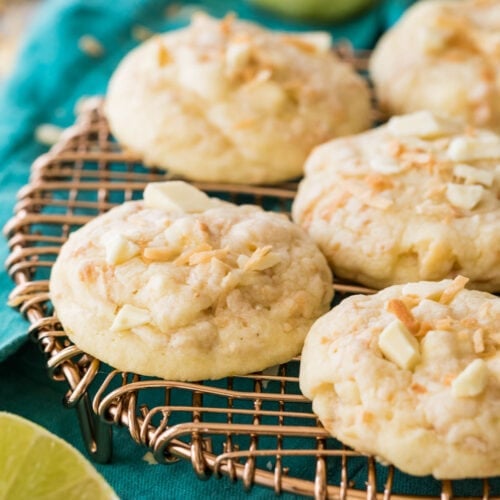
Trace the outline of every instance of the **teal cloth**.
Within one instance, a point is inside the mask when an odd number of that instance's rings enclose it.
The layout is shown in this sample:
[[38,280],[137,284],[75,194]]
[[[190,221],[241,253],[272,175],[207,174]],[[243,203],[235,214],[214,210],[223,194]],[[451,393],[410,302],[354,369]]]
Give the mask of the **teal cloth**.
[[[103,0],[46,0],[36,16],[36,20],[29,30],[16,67],[11,77],[0,90],[0,225],[4,225],[12,214],[16,193],[28,181],[31,162],[46,149],[34,140],[34,131],[39,124],[50,123],[68,127],[74,120],[73,108],[80,97],[104,93],[109,76],[122,56],[137,43],[131,35],[133,26],[141,25],[157,32],[185,25],[194,6],[202,7],[212,14],[222,16],[228,11],[234,11],[244,18],[257,20],[270,27],[295,30],[325,28],[331,30],[335,40],[349,39],[356,48],[371,48],[382,31],[399,17],[412,0],[384,0],[375,8],[339,25],[315,26],[288,21],[252,7],[244,1],[207,0],[184,3],[175,17],[166,18],[165,11],[170,2],[154,0],[122,0],[118,2],[107,2]],[[66,389],[64,384],[50,381],[45,371],[43,358],[34,344],[26,343],[28,324],[16,311],[0,305],[0,320],[3,327],[0,332],[0,409],[17,413],[39,423],[82,450],[83,446],[75,413],[63,408],[62,399]],[[135,444],[124,429],[114,429],[114,454],[112,464],[95,464],[122,499],[165,499],[214,497],[219,498],[271,498],[273,494],[271,490],[256,486],[247,494],[240,483],[234,485],[226,478],[202,482],[197,479],[188,462],[180,462],[172,466],[150,465],[142,459],[147,450]],[[78,49],[78,39],[87,34],[94,36],[104,47],[104,56],[94,59]],[[0,275],[0,304],[6,303],[12,283],[4,270]],[[5,240],[0,246],[0,258],[3,262],[9,253]],[[437,494],[437,483],[429,479],[429,493]],[[412,479],[404,476],[400,480],[410,488]],[[293,495],[284,494],[282,498],[297,498]]]

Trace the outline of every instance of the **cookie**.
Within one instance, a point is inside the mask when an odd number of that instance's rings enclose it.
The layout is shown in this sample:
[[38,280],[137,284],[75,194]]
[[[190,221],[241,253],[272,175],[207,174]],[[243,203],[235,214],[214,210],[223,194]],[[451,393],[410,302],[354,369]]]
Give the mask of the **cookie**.
[[301,359],[300,386],[304,394],[313,401],[313,409],[329,432],[345,444],[363,453],[374,455],[380,461],[393,464],[402,471],[418,476],[431,474],[440,479],[495,476],[500,474],[500,335],[500,298],[485,292],[464,289],[465,277],[437,282],[417,282],[390,287],[371,296],[352,295],[315,322],[306,339]]
[[253,24],[228,17],[220,21],[199,13],[189,27],[153,37],[127,55],[113,75],[107,92],[105,110],[113,135],[127,148],[140,154],[147,165],[165,168],[171,172],[192,180],[244,183],[272,183],[300,176],[305,158],[314,146],[334,137],[361,131],[370,126],[371,105],[367,85],[351,66],[339,60],[332,52],[328,33],[292,33],[272,32]]
[[127,202],[96,218],[72,234],[63,246],[53,267],[50,282],[50,294],[57,316],[69,338],[84,351],[120,370],[175,380],[201,380],[248,373],[287,361],[300,352],[305,335],[314,320],[328,310],[333,292],[331,274],[324,257],[307,235],[282,214],[266,212],[254,205],[238,206],[211,198],[183,182],[148,184],[144,201]]
[[307,230],[327,257],[336,275],[375,288],[412,281],[445,279],[461,274],[471,279],[470,287],[490,291],[500,291],[500,136],[485,129],[473,129],[459,122],[424,111],[392,118],[387,124],[355,136],[337,139],[316,148],[307,161],[305,177],[301,183],[293,206],[293,218]]
[[383,36],[375,48],[370,63],[370,72],[381,107],[390,114],[402,114],[424,109],[462,118],[476,126],[500,129],[500,3],[496,0],[432,0],[414,3],[396,25]]

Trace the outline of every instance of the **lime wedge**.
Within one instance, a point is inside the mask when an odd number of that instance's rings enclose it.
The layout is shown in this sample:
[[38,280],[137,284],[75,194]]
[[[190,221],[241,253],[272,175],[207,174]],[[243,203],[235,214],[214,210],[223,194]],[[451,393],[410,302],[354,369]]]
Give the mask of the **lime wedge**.
[[66,442],[35,423],[10,413],[0,411],[0,500],[30,499],[65,500],[101,500],[118,499],[116,494],[82,454]]
[[329,21],[342,20],[357,13],[375,3],[376,0],[272,0],[249,0],[250,2],[259,7],[267,9],[277,14],[302,20]]

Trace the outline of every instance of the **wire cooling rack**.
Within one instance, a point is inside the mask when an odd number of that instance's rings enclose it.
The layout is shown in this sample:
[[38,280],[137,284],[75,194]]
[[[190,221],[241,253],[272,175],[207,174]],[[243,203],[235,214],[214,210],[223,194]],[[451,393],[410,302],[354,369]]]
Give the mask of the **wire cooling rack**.
[[[276,493],[288,492],[322,498],[442,498],[492,498],[498,480],[442,481],[407,476],[390,466],[385,467],[331,439],[312,413],[310,404],[300,393],[298,385],[299,359],[261,373],[209,382],[179,383],[117,371],[83,352],[69,341],[54,314],[48,293],[50,270],[62,244],[72,231],[99,214],[124,201],[139,198],[146,183],[166,179],[165,172],[144,168],[136,156],[120,149],[110,136],[99,99],[87,104],[76,125],[67,130],[57,145],[34,163],[29,183],[19,191],[14,215],[5,228],[11,250],[6,267],[15,284],[9,300],[30,322],[30,336],[44,351],[50,377],[66,384],[65,406],[76,410],[87,449],[96,461],[106,462],[112,457],[112,430],[119,425],[127,428],[133,440],[151,450],[156,461],[169,464],[181,459],[189,460],[198,477],[227,476],[234,481],[241,481],[246,489],[258,484],[268,487]],[[216,184],[197,184],[207,192],[225,197],[236,203],[254,203],[269,209],[289,212],[296,186],[292,183],[273,187],[259,187]],[[341,283],[335,283],[337,298],[352,293],[370,293],[369,289]]]

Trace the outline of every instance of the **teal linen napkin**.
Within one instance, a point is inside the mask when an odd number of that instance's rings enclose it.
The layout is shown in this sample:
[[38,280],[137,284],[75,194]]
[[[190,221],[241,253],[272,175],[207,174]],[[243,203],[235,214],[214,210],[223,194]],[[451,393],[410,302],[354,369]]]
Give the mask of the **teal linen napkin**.
[[[74,105],[81,97],[104,93],[109,76],[122,56],[139,42],[133,37],[134,28],[140,26],[157,32],[184,26],[193,10],[200,7],[217,16],[223,16],[229,9],[244,18],[256,20],[270,27],[289,30],[326,29],[331,31],[335,40],[347,39],[357,48],[371,48],[382,31],[400,16],[412,0],[385,0],[373,9],[338,25],[312,25],[289,21],[252,7],[244,1],[202,0],[182,3],[154,0],[122,0],[118,2],[91,0],[45,0],[27,36],[15,71],[0,91],[0,225],[4,225],[12,213],[16,192],[27,182],[32,161],[47,149],[35,141],[34,134],[37,126],[46,122],[66,127],[74,121]],[[64,410],[61,404],[66,385],[50,381],[45,372],[43,359],[35,345],[26,343],[28,324],[18,313],[4,305],[13,285],[4,270],[0,276],[0,362],[0,409],[14,412],[36,421],[82,450],[83,446],[75,413]],[[149,465],[143,458],[147,450],[134,443],[125,429],[114,429],[114,461],[108,465],[95,465],[123,499],[175,499],[211,497],[218,498],[272,498],[273,491],[256,486],[247,494],[240,483],[234,485],[226,478],[204,482],[197,480],[190,464],[184,461],[171,466]],[[103,54],[96,58],[80,50],[78,42],[83,35],[92,35],[103,48]],[[477,482],[459,485],[461,491],[477,495],[482,485]],[[410,491],[415,479],[402,475],[396,479],[405,490]],[[430,478],[426,484],[429,494],[439,494],[439,484]],[[0,258],[5,261],[8,251],[5,241],[0,245]],[[493,482],[493,488],[498,492],[499,482]],[[297,498],[286,493],[283,498]],[[358,477],[366,477],[365,471]]]

